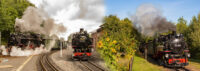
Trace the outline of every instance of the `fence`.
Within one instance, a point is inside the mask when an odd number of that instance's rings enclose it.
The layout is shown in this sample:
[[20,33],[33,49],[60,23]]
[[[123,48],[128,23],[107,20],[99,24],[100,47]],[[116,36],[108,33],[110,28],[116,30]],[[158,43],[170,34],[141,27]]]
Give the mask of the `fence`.
[[133,67],[134,57],[134,55],[129,62],[129,71],[132,71]]

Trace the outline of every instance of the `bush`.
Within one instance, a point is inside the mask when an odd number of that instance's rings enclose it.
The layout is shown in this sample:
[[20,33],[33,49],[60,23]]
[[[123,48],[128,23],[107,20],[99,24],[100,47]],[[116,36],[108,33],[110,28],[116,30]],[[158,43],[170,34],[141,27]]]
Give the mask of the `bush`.
[[116,71],[126,71],[128,70],[128,66],[129,60],[134,54],[136,50],[138,41],[134,38],[136,37],[138,33],[134,27],[133,28],[132,23],[128,18],[121,20],[115,16],[109,15],[111,16],[105,17],[104,22],[104,24],[102,26],[102,30],[104,34],[100,37],[100,41],[99,39],[97,46],[98,44],[98,50],[107,64],[111,69],[111,70]]

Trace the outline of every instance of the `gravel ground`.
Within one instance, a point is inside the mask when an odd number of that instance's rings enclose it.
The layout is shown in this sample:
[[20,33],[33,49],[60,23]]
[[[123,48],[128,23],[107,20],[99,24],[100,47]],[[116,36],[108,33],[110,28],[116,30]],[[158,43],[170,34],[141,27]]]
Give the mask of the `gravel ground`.
[[[1,69],[0,67],[1,71],[15,71],[23,62],[24,61],[28,58],[26,57],[3,57],[5,58],[0,58],[1,61],[0,66],[2,67]],[[5,67],[4,68],[4,66],[5,66]]]
[[[15,70],[19,69],[19,67],[30,57],[24,56],[22,57],[1,57],[0,60],[1,61],[0,64],[0,71],[17,71]],[[37,62],[35,62],[37,59],[37,55],[36,55],[32,57],[30,61],[25,64],[24,65],[21,70],[22,71],[36,71],[36,68],[37,70],[35,63]]]
[[93,56],[91,57],[95,57],[90,60],[91,61],[97,64],[98,65],[99,65],[107,71],[109,71],[109,70],[106,66],[105,62],[104,61],[101,57],[99,53],[94,49]]
[[27,63],[27,66],[26,64],[22,70],[23,71],[37,71],[37,65],[36,67],[38,57],[40,56],[38,55],[34,55],[36,56],[33,56],[31,60]]
[[[68,48],[63,50],[63,54],[61,58],[60,53],[60,51],[58,51],[52,54],[51,57],[54,62],[55,62],[55,64],[65,71],[86,71],[86,69],[77,61],[75,61],[71,59],[72,55],[72,49],[73,48],[69,47]],[[89,60],[91,61],[98,64],[99,65],[104,68],[105,68],[105,64],[103,60],[98,58],[101,56],[95,56],[98,54],[94,52],[94,55],[91,56],[95,57]]]

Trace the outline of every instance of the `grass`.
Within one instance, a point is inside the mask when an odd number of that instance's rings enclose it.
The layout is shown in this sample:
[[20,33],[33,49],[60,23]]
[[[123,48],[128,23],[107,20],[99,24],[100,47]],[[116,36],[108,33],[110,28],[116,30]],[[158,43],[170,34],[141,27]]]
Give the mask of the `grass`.
[[[134,56],[133,69],[132,67],[133,70],[131,71],[163,71],[164,70],[163,67],[156,65],[153,64],[148,62],[148,61],[143,58],[140,57],[136,55]],[[125,57],[126,58],[118,58],[117,65],[118,63],[117,68],[114,67],[110,64],[109,59],[110,58],[105,58],[104,56],[104,59],[106,62],[107,67],[112,71],[129,71],[127,70],[129,65],[128,66],[129,62],[129,59]],[[107,59],[109,60],[106,60]]]
[[200,60],[194,59],[189,59],[189,61],[193,62],[200,63]]
[[133,71],[162,71],[164,70],[160,67],[156,65],[150,63],[143,58],[136,56],[134,58]]
[[189,63],[193,66],[194,66],[199,69],[200,69],[200,60],[194,59],[189,59]]

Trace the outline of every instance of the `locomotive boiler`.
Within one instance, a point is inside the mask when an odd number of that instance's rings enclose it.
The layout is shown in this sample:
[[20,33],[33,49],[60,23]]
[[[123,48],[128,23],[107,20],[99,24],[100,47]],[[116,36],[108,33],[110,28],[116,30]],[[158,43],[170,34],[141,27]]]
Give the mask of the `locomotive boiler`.
[[169,67],[181,67],[186,66],[190,63],[188,63],[188,59],[190,56],[189,50],[186,42],[184,39],[183,35],[181,34],[176,34],[176,32],[172,32],[174,33],[166,35],[161,35],[154,39],[148,43],[145,43],[139,48],[141,52],[143,52],[145,55],[145,57],[149,56],[152,57],[158,61],[160,65],[163,65]]
[[93,46],[92,45],[93,40],[90,36],[89,38],[89,34],[81,28],[80,30],[81,31],[73,35],[72,42],[73,53],[72,57],[73,59],[77,59],[86,60],[91,57],[92,51]]

